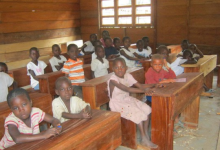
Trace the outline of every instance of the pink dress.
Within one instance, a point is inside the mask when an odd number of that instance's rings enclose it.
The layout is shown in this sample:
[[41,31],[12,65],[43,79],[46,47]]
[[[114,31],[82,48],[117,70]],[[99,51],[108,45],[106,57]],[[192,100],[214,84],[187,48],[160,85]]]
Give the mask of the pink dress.
[[135,123],[138,124],[143,121],[146,121],[148,118],[148,116],[151,112],[151,108],[146,104],[139,100],[135,98],[130,96],[129,93],[124,91],[120,89],[115,86],[112,92],[112,97],[110,97],[110,89],[109,84],[110,80],[113,80],[126,86],[129,87],[138,82],[133,78],[133,77],[131,74],[127,73],[124,76],[124,78],[120,78],[115,75],[115,74],[111,76],[107,83],[108,85],[108,91],[110,99],[109,105],[111,110],[111,111],[120,112],[122,117]]

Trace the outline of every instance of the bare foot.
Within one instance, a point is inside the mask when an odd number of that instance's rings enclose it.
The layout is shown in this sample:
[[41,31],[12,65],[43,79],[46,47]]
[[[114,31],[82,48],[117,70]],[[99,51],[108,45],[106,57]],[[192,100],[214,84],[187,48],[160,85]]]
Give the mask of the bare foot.
[[143,140],[142,141],[141,144],[148,147],[149,148],[158,148],[158,145],[155,144],[150,141],[145,137],[141,139]]

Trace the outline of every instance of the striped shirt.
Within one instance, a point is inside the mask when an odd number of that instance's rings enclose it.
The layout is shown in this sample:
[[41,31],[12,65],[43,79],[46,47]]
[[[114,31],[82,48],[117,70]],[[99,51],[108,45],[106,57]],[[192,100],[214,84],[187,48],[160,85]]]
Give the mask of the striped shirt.
[[69,60],[65,62],[63,68],[62,67],[62,72],[69,75],[69,79],[71,80],[72,85],[79,85],[81,83],[85,82],[84,72],[83,68],[83,64],[82,60],[81,60],[77,58],[77,61],[71,60],[73,59],[67,59]]
[[8,147],[12,146],[16,144],[13,140],[9,133],[8,129],[8,125],[15,125],[18,129],[21,134],[36,134],[40,133],[39,127],[39,123],[43,121],[45,116],[45,114],[41,109],[33,107],[30,115],[31,117],[31,127],[28,127],[23,121],[18,118],[12,113],[11,112],[7,118],[6,118],[4,126],[5,128],[5,133],[3,137],[0,142],[0,149],[4,149]]

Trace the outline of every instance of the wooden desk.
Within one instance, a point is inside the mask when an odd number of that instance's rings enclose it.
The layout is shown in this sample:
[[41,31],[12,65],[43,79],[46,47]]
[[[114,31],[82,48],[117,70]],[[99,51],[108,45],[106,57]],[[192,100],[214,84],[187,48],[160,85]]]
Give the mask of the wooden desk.
[[151,119],[152,123],[151,132],[152,141],[159,146],[158,150],[173,150],[173,137],[174,119],[181,113],[184,118],[184,122],[187,127],[193,128],[197,128],[198,126],[199,111],[200,95],[203,89],[203,80],[204,78],[203,73],[184,73],[176,78],[186,78],[188,82],[182,83],[174,83],[166,84],[166,87],[162,88],[156,88],[154,93],[152,97],[152,115]]
[[213,70],[215,69],[217,61],[217,55],[204,55],[204,57],[199,59],[197,63],[195,64],[184,64],[180,66],[184,67],[184,71],[185,73],[190,72],[200,72],[204,73],[204,82],[207,86],[208,88],[212,88],[213,78],[214,72]]
[[17,144],[7,149],[22,149],[41,150],[45,149],[50,150],[74,150],[72,149],[79,150],[112,150],[120,146],[121,142],[121,131],[120,114],[115,112],[96,110],[94,110],[92,119],[72,119],[62,124],[63,130],[59,136],[50,138],[45,140],[40,140],[32,142],[21,144]]
[[[38,76],[39,81],[40,91],[42,93],[48,93],[52,95],[53,98],[55,94],[55,81],[60,77],[65,76],[65,74],[60,71],[56,71],[58,72],[53,72],[41,75]],[[86,78],[89,80],[92,79],[91,66],[90,64],[85,64],[87,65],[83,65],[83,66],[85,77]]]
[[[50,94],[42,93],[33,93],[29,94],[32,101],[33,107],[36,107],[41,109],[45,112],[51,115],[52,115],[52,99]],[[11,112],[11,111],[6,101],[5,102],[1,102],[0,105],[0,137],[1,139],[4,134],[4,122],[6,118]]]

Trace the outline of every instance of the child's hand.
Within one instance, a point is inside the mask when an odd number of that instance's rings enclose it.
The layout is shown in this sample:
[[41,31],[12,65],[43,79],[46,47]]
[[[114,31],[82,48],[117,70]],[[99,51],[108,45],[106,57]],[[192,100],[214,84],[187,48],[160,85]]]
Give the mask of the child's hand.
[[43,133],[45,139],[49,138],[56,135],[58,133],[56,128],[51,128],[47,130]]
[[82,118],[91,118],[92,116],[92,112],[90,106],[87,105],[81,112],[82,116]]
[[56,128],[57,134],[57,135],[61,133],[62,129],[62,127],[59,123],[55,128]]
[[154,91],[151,89],[147,88],[146,90],[145,88],[145,95],[152,96],[152,94],[156,91]]

